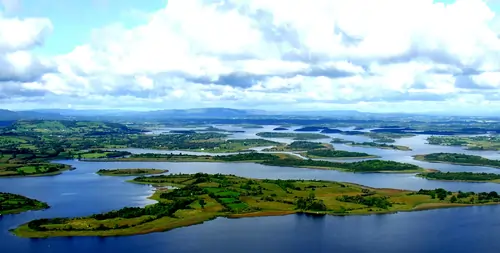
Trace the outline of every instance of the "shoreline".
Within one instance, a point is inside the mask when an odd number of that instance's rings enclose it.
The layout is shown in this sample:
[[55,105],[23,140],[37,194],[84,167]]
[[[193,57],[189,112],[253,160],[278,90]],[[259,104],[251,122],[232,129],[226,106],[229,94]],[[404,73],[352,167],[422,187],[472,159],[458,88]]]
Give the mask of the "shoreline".
[[134,231],[130,231],[126,229],[122,229],[99,231],[52,231],[48,233],[28,231],[27,223],[21,224],[17,228],[9,230],[13,235],[23,238],[38,238],[69,237],[106,237],[129,236],[139,235],[160,232],[166,232],[174,229],[202,224],[205,222],[220,218],[236,219],[266,217],[279,216],[296,215],[339,216],[337,217],[352,216],[390,215],[402,212],[418,212],[439,209],[456,208],[478,206],[500,205],[500,201],[493,203],[471,204],[449,203],[434,203],[420,204],[411,209],[405,210],[373,212],[374,213],[337,213],[321,211],[306,211],[294,210],[272,211],[256,212],[239,214],[215,213],[207,213],[207,214],[184,219],[179,219],[174,221],[168,220],[175,218],[165,217],[155,220],[149,223],[156,223],[168,222],[155,227],[145,226],[143,230]]

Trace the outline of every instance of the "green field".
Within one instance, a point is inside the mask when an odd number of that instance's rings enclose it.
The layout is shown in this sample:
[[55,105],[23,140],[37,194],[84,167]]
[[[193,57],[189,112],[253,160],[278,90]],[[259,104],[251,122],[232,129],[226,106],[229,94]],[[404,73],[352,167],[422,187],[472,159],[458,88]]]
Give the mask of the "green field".
[[436,208],[454,207],[487,204],[499,204],[500,198],[496,192],[486,193],[454,193],[441,189],[413,191],[390,189],[377,189],[348,183],[308,180],[285,180],[251,179],[219,174],[213,175],[199,173],[190,175],[182,174],[134,178],[133,182],[170,186],[178,186],[176,189],[160,189],[151,197],[159,202],[142,208],[136,207],[127,207],[119,210],[77,218],[58,218],[34,220],[22,225],[12,232],[21,237],[37,238],[63,236],[109,236],[142,234],[163,231],[179,227],[196,224],[218,217],[243,217],[281,215],[296,213],[306,213],[340,215],[356,215],[390,213],[401,211],[412,211]]
[[0,215],[7,214],[15,214],[27,211],[34,210],[39,210],[49,208],[47,204],[43,202],[25,197],[21,195],[15,194],[10,193],[0,192]]

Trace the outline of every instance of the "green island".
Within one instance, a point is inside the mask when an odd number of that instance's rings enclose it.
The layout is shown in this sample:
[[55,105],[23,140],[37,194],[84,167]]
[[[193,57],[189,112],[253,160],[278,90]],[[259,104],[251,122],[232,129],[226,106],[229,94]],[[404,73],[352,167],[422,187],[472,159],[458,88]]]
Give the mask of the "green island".
[[467,148],[465,149],[472,150],[500,150],[500,136],[494,135],[488,136],[431,136],[427,138],[428,143],[433,145],[452,146],[463,146]]
[[388,149],[404,151],[411,151],[411,148],[406,146],[399,145],[395,145],[383,143],[371,142],[348,142],[347,145],[359,147],[366,147],[373,148]]
[[431,154],[421,155],[417,155],[413,156],[415,160],[419,160],[428,162],[441,163],[446,163],[459,165],[474,166],[484,166],[496,168],[500,168],[500,160],[494,160],[475,155],[471,155],[456,153],[433,153]]
[[167,170],[158,169],[146,168],[133,168],[131,169],[101,169],[96,172],[98,175],[107,176],[137,176],[146,175],[161,174],[169,171]]
[[332,138],[331,143],[338,144],[343,144],[350,143],[353,141],[349,141],[341,138]]
[[99,161],[113,162],[118,161],[122,162],[126,161],[145,162],[151,161],[158,162],[252,162],[260,164],[272,166],[293,167],[298,167],[312,169],[336,170],[350,172],[364,172],[368,173],[372,172],[389,173],[416,173],[429,171],[433,171],[415,165],[393,161],[377,160],[372,160],[344,163],[346,162],[336,162],[320,160],[305,159],[289,154],[272,153],[274,154],[264,153],[253,152],[249,153],[243,153],[231,155],[220,155],[215,156],[203,155],[171,154],[159,154],[153,153],[139,154],[135,154],[125,158],[121,158],[102,160]]
[[11,193],[0,192],[0,215],[9,214],[15,214],[27,211],[34,210],[40,210],[49,208],[49,205],[46,203],[20,195]]
[[69,152],[67,156],[71,156],[72,158],[76,158],[80,160],[91,159],[115,158],[120,157],[122,157],[133,154],[127,151],[114,151],[98,149],[94,149],[92,150],[76,152]]
[[300,159],[295,156],[286,154],[273,154],[253,152],[247,152],[243,153],[228,155],[200,155],[178,154],[164,154],[152,153],[134,154],[128,157],[112,159],[102,160],[103,161],[113,162],[114,161],[147,162],[261,162],[267,160],[283,159],[287,158],[294,159]]
[[355,152],[339,150],[319,149],[315,150],[311,150],[304,153],[305,156],[309,158],[329,158],[344,159],[348,159],[353,158],[351,159],[360,158],[378,158],[378,156],[362,152]]
[[382,160],[369,160],[353,162],[336,162],[320,160],[304,159],[294,159],[286,158],[284,159],[267,160],[259,163],[261,164],[271,166],[294,167],[298,167],[311,169],[315,169],[336,170],[350,172],[375,173],[411,173],[430,172],[435,170],[421,168],[421,167],[412,164]]
[[256,134],[256,135],[260,137],[267,138],[291,138],[295,140],[307,140],[324,139],[331,138],[328,136],[323,134],[315,133],[295,133],[275,132],[260,132]]
[[349,183],[311,180],[279,180],[242,178],[231,175],[195,173],[197,174],[174,174],[135,178],[132,182],[145,183],[161,186],[176,186],[172,189],[158,188],[151,198],[159,202],[145,207],[128,207],[104,213],[74,218],[54,218],[33,220],[18,227],[11,231],[17,236],[31,238],[39,238],[69,236],[118,236],[142,234],[158,232],[201,223],[219,217],[229,217],[233,218],[280,215],[299,213],[309,213],[317,215],[358,215],[392,213],[403,211],[414,211],[438,208],[457,207],[499,203],[500,197],[496,192],[484,193],[455,193],[440,189],[414,191],[391,189],[377,189]]
[[389,133],[369,132],[365,132],[367,133],[363,135],[371,138],[373,142],[384,143],[394,143],[396,138],[397,139],[402,138],[415,136],[415,134],[407,133],[393,133],[387,132]]
[[484,173],[462,172],[432,172],[428,173],[421,173],[416,175],[423,178],[434,180],[447,181],[453,181],[474,182],[481,182],[500,183],[500,174],[490,173]]
[[289,144],[284,144],[265,149],[262,151],[281,152],[297,152],[301,155],[310,158],[334,158],[339,159],[362,158],[376,158],[379,156],[371,155],[366,153],[358,152],[354,152],[338,150],[334,150],[333,145],[326,143],[320,143],[305,141],[295,141]]
[[292,143],[288,144],[282,144],[269,148],[263,150],[263,151],[280,152],[285,152],[304,151],[320,149],[333,149],[333,145],[326,143],[321,143],[306,141],[293,141]]

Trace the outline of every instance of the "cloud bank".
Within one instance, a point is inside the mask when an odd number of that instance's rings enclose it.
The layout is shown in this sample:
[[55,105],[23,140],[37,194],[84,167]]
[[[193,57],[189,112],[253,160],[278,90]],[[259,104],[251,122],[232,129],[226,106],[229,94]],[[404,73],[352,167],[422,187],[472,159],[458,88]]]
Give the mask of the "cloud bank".
[[428,0],[349,0],[290,1],[278,0],[170,0],[164,8],[149,14],[144,24],[128,29],[118,23],[95,29],[92,33],[92,39],[85,44],[77,45],[68,54],[45,57],[36,56],[34,49],[43,46],[45,39],[58,28],[45,18],[12,18],[0,15],[0,107],[65,107],[70,104],[77,108],[182,108],[216,106],[281,110],[304,109],[357,109],[373,111],[428,111],[436,109],[493,108],[500,104],[500,43],[497,16],[482,0],[460,0],[448,5]]

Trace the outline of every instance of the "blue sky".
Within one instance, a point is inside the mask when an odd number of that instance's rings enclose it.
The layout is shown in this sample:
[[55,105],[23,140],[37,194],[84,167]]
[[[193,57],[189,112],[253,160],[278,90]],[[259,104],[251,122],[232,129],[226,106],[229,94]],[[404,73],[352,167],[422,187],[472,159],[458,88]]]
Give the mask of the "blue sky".
[[145,1],[129,0],[78,0],[74,1],[60,0],[22,0],[16,9],[6,14],[9,16],[16,16],[25,18],[30,17],[45,17],[50,19],[54,27],[52,34],[46,41],[44,47],[36,49],[39,52],[48,55],[67,53],[72,50],[75,46],[86,43],[90,40],[91,32],[94,29],[106,26],[111,24],[118,23],[127,28],[129,28],[145,22],[137,15],[141,13],[148,13],[153,12],[164,7],[168,1],[166,0],[149,0]]
[[[19,109],[72,107],[79,108],[161,109],[167,108],[222,107],[289,110],[332,109],[355,109],[367,111],[438,111],[461,110],[494,111],[500,108],[500,23],[496,14],[500,9],[500,1],[462,0],[389,0],[381,1],[351,0],[347,1],[267,0],[238,1],[224,0],[160,0],[137,1],[133,0],[0,0],[0,35],[0,108]],[[438,2],[447,4],[446,9]]]

